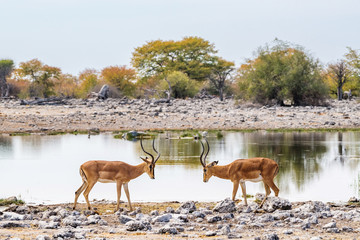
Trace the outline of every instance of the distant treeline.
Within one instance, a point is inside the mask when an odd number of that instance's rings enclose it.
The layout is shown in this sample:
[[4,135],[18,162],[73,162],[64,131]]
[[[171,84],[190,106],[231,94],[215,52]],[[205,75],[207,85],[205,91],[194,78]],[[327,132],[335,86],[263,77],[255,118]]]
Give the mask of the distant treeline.
[[294,105],[315,105],[322,104],[324,100],[331,97],[341,99],[350,96],[348,92],[344,96],[344,91],[350,91],[351,95],[356,96],[360,95],[360,51],[348,47],[342,59],[323,65],[306,51],[303,47],[276,39],[270,43],[258,48],[251,59],[247,59],[242,65],[236,68],[234,63],[218,56],[215,46],[208,41],[198,37],[186,37],[179,41],[165,41],[161,40],[151,41],[135,49],[132,54],[131,67],[114,65],[101,70],[91,69],[85,69],[78,76],[62,73],[60,68],[47,65],[37,59],[21,62],[16,67],[12,59],[0,59],[0,91],[1,97],[13,96],[24,99],[35,97],[49,97],[53,96],[64,97],[86,98],[91,92],[97,92],[103,84],[108,84],[110,88],[110,97],[117,97],[142,98],[146,97],[165,98],[186,98],[205,93],[218,96],[222,100],[226,97],[232,97],[265,104],[282,104],[286,103]]

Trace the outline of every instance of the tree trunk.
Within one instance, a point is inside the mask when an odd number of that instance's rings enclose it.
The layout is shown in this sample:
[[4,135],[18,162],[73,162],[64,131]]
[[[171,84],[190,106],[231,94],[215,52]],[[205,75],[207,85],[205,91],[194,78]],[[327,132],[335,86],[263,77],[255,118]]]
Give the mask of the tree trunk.
[[342,86],[339,86],[337,89],[338,100],[342,100],[343,96],[341,95],[343,95],[342,90]]
[[220,101],[223,101],[223,90],[222,86],[219,90],[219,95]]
[[0,97],[5,97],[6,91],[6,81],[5,77],[3,78],[1,78],[0,81]]
[[167,96],[168,94],[167,99],[167,103],[170,103],[172,91],[171,85],[167,78],[168,77],[165,77],[165,81],[168,83],[169,89],[168,93]]

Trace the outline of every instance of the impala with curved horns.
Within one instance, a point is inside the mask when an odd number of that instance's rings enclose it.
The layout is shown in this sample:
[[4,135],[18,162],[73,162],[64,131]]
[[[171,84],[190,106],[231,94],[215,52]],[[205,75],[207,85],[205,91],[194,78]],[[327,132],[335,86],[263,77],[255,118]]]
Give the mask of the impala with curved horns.
[[234,161],[228,165],[218,166],[218,161],[214,161],[206,165],[206,158],[209,152],[210,148],[208,141],[205,139],[208,149],[203,159],[205,149],[202,141],[200,141],[202,148],[202,152],[200,156],[200,162],[203,167],[203,181],[206,182],[213,176],[215,176],[224,179],[230,179],[233,183],[233,187],[232,200],[235,201],[235,197],[240,183],[240,187],[241,185],[245,205],[247,205],[246,188],[245,182],[247,181],[258,182],[263,181],[266,193],[265,197],[259,206],[262,207],[267,197],[271,192],[270,187],[274,192],[277,197],[279,192],[278,187],[274,183],[274,179],[277,174],[279,169],[278,164],[274,160],[267,158],[261,158],[239,159]]
[[94,160],[86,162],[80,166],[80,175],[83,181],[82,185],[80,187],[75,193],[75,199],[73,209],[76,209],[77,200],[80,194],[84,191],[83,195],[84,195],[89,211],[91,208],[88,198],[89,193],[93,187],[97,182],[108,183],[116,183],[117,191],[117,205],[115,211],[119,210],[121,191],[121,187],[124,186],[124,190],[126,194],[131,211],[132,209],[128,187],[129,181],[138,177],[146,172],[150,177],[151,179],[155,179],[154,168],[155,170],[155,165],[161,154],[155,149],[154,143],[155,139],[153,140],[152,145],[153,149],[157,154],[156,158],[151,154],[145,150],[142,143],[142,139],[140,139],[140,144],[143,151],[151,157],[151,161],[148,157],[140,157],[144,162],[138,165],[131,165],[121,161],[114,161]]

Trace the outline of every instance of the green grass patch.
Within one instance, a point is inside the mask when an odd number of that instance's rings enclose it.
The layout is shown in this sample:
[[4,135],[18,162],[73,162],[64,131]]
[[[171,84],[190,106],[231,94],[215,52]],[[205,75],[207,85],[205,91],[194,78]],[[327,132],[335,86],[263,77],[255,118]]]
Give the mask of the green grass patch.
[[[254,198],[254,195],[248,194],[246,194],[246,198]],[[243,194],[242,197],[244,197]]]
[[12,204],[21,205],[26,203],[22,200],[14,199],[15,200],[9,199],[11,200],[7,199],[0,199],[0,206],[7,206]]
[[55,132],[50,132],[46,134],[48,135],[64,135],[68,133],[61,131],[53,131]]
[[191,133],[187,132],[184,133],[179,136],[182,138],[193,137],[195,136]]
[[217,139],[222,139],[224,136],[221,131],[219,131],[216,133]]
[[25,132],[16,132],[14,133],[10,133],[9,136],[28,136],[32,134]]
[[360,131],[360,128],[314,128],[310,129],[306,128],[302,128],[292,129],[283,128],[279,129],[267,129],[264,131],[271,132],[339,132]]
[[123,138],[127,140],[132,141],[137,140],[141,138],[145,139],[149,139],[153,138],[158,134],[156,134],[152,132],[144,132],[130,131],[122,134],[118,134],[114,135],[114,138],[117,139],[121,139]]
[[73,131],[69,133],[75,135],[81,134],[86,135],[84,134],[88,134],[88,131],[84,130],[80,131],[75,130],[77,131]]
[[115,139],[122,139],[123,138],[123,134],[117,134],[113,136]]

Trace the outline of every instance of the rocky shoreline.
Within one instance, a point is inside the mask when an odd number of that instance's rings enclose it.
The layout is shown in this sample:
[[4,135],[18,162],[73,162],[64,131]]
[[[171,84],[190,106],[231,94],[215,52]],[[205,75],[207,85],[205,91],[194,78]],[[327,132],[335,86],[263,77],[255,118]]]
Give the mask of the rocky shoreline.
[[[248,239],[357,239],[360,235],[360,208],[359,199],[352,199],[352,203],[326,203],[314,201],[293,203],[281,198],[271,197],[265,204],[263,209],[259,209],[257,203],[253,202],[247,207],[227,199],[217,203],[199,203],[191,201],[183,203],[135,203],[136,211],[129,212],[124,208],[114,214],[112,204],[102,202],[93,204],[98,208],[98,212],[86,211],[83,203],[77,211],[72,211],[72,204],[12,206],[0,209],[0,239],[129,239]],[[360,129],[360,104],[357,100],[331,101],[325,106],[290,107],[272,106],[259,106],[228,99],[222,102],[214,98],[202,99],[174,100],[169,103],[153,100],[108,99],[104,101],[73,99],[66,99],[59,105],[21,105],[19,100],[1,100],[0,105],[0,133],[32,133],[105,131],[137,130],[238,130],[277,129],[283,130],[340,129]]]
[[240,103],[235,100],[227,99],[222,102],[215,98],[206,99],[176,99],[168,103],[154,99],[150,100],[140,99],[109,99],[102,101],[91,99],[67,99],[58,105],[21,105],[21,100],[1,100],[0,105],[0,132],[4,133],[25,132],[65,132],[97,130],[102,131],[137,130],[184,130],[193,129],[216,130],[280,129],[321,129],[360,128],[360,104],[357,99],[340,101],[332,100],[325,106],[288,107],[276,106],[259,106],[247,103]]
[[[279,239],[357,239],[360,234],[360,206],[359,199],[354,199],[346,203],[326,203],[315,201],[292,203],[287,200],[271,196],[260,210],[256,202],[251,202],[248,206],[244,206],[242,202],[236,203],[230,199],[226,199],[217,203],[199,203],[191,201],[180,203],[143,203],[137,204],[136,210],[132,212],[127,211],[127,208],[122,208],[114,214],[112,209],[114,205],[103,201],[94,203],[97,212],[85,210],[85,204],[81,204],[78,210],[71,210],[72,204],[24,206],[11,206],[0,213],[0,239],[35,239],[39,240],[48,239],[95,239],[100,240],[111,239],[230,239],[274,240]],[[265,195],[257,194],[256,199],[261,200]]]

